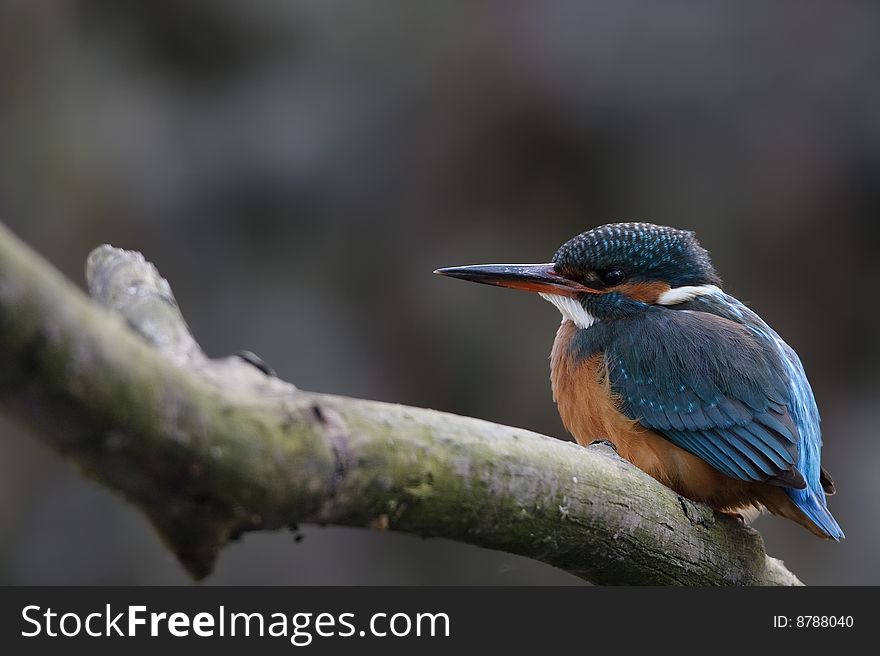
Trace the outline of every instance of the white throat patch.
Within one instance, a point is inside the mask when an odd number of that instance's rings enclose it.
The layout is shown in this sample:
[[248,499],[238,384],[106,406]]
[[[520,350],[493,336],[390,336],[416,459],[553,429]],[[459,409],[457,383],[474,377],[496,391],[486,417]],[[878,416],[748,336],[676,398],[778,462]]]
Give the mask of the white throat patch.
[[714,285],[702,285],[698,286],[685,286],[672,288],[661,294],[657,299],[656,304],[668,306],[673,305],[692,300],[697,297],[707,295],[722,294],[720,288]]
[[568,320],[572,321],[578,328],[585,329],[590,327],[595,324],[598,320],[586,310],[583,307],[577,300],[571,297],[545,293],[539,293],[540,296],[554,305],[559,309],[563,317],[563,321]]

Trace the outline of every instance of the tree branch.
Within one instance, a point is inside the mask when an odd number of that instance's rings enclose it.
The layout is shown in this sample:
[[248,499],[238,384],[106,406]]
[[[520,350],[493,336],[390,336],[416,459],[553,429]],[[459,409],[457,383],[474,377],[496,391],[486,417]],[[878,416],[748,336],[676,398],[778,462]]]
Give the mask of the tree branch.
[[244,531],[288,528],[304,522],[389,529],[430,537],[442,537],[538,559],[598,584],[801,584],[781,562],[767,556],[758,532],[682,498],[601,446],[585,448],[521,430],[435,411],[301,391],[237,357],[209,360],[189,333],[168,284],[140,254],[102,246],[88,258],[87,275],[92,301],[0,224],[0,400],[11,411],[36,425],[49,444],[75,461],[90,476],[122,494],[147,514],[166,543],[195,578],[209,575],[220,548]]

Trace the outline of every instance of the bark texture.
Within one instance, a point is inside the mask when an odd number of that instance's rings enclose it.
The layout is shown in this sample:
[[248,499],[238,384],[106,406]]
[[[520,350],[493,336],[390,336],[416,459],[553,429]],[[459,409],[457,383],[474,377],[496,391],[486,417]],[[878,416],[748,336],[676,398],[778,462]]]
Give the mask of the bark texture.
[[90,299],[0,224],[0,400],[9,411],[33,423],[48,443],[77,463],[85,474],[121,493],[148,516],[165,542],[195,578],[209,575],[220,548],[244,531],[281,529],[307,523],[370,527],[450,539],[535,558],[598,584],[800,585],[779,560],[767,556],[758,532],[675,494],[600,445],[584,448],[523,430],[435,411],[302,391],[238,357],[209,360],[189,331],[166,280],[139,253],[103,246],[91,253],[86,266]]

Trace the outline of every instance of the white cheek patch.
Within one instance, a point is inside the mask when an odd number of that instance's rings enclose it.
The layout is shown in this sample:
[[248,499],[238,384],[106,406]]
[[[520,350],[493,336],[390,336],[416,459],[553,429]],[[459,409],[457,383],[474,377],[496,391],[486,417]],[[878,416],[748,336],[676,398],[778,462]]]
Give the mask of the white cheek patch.
[[551,303],[559,309],[563,317],[563,321],[568,320],[572,321],[578,328],[585,329],[590,327],[595,324],[598,320],[586,310],[583,307],[577,300],[571,297],[545,293],[539,293],[540,296]]
[[699,286],[685,286],[672,288],[661,294],[656,300],[656,304],[667,306],[673,305],[692,300],[699,296],[722,294],[720,288],[715,285],[701,285]]

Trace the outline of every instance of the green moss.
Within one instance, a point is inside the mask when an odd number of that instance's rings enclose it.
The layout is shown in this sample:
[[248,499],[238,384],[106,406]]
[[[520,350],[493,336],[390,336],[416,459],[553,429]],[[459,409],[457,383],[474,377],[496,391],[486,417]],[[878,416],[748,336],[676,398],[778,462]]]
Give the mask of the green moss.
[[[0,226],[0,340],[5,366],[0,374],[0,394],[26,418],[39,422],[51,444],[77,461],[88,472],[139,506],[149,516],[165,540],[194,575],[205,576],[221,546],[245,530],[280,528],[306,521],[396,529],[424,536],[439,536],[537,558],[598,583],[798,583],[779,563],[766,557],[759,535],[693,504],[683,507],[675,494],[603,449],[576,447],[516,429],[428,410],[300,392],[260,393],[219,377],[204,376],[214,365],[206,361],[189,368],[155,350],[117,317],[93,305],[83,294]],[[106,248],[89,259],[94,276],[101,257],[112,256],[133,268],[105,300],[125,314],[131,280],[157,285],[154,317],[143,303],[126,316],[132,322],[157,321],[184,352],[192,342],[158,275],[134,255]]]

